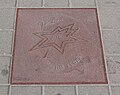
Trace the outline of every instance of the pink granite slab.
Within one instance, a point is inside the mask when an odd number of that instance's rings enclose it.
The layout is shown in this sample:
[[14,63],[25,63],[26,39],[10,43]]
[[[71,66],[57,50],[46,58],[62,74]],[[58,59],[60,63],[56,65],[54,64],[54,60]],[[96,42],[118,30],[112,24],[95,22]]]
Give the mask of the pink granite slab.
[[13,56],[11,76],[11,83],[14,84],[93,84],[102,84],[107,83],[106,73],[103,55],[101,39],[97,16],[97,12],[95,8],[87,9],[66,9],[62,8],[58,9],[24,9],[18,8],[17,11],[16,30],[14,42]]

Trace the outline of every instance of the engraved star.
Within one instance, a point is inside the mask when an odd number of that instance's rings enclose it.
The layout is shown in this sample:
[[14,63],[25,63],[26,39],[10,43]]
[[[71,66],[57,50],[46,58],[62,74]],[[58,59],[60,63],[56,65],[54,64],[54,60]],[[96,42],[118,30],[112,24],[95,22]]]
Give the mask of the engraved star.
[[59,26],[50,33],[39,33],[41,32],[33,33],[33,34],[41,39],[41,40],[30,49],[30,51],[38,49],[41,47],[41,48],[48,47],[52,47],[59,51],[59,52],[63,54],[64,52],[65,47],[67,44],[75,42],[77,40],[74,36],[73,38],[73,34],[79,29],[73,29],[74,24],[69,24],[69,25],[62,27]]

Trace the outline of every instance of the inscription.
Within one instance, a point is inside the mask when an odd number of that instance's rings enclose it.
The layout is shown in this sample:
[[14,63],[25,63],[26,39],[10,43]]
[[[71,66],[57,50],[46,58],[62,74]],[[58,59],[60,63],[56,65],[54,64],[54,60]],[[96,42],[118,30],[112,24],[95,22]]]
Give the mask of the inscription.
[[[50,22],[52,23],[57,23],[64,20],[63,19],[62,17],[58,18],[54,17],[50,19],[52,20]],[[48,23],[49,23],[49,22],[48,22]]]
[[55,18],[57,17],[50,17],[52,18],[48,18],[50,19],[46,21],[48,22],[43,21],[43,19],[41,19],[38,23],[42,26],[40,27],[45,27],[49,25],[54,24],[65,20],[64,19],[63,17]]
[[[90,63],[91,61],[88,55],[87,57],[80,57],[81,56],[77,57],[75,60],[69,63],[66,64],[57,64],[56,66],[55,63],[52,63],[48,60],[48,63],[50,65],[50,69],[52,67],[53,71],[55,72],[56,71],[56,72],[65,72],[68,73],[68,72],[71,72],[71,71],[76,70],[78,71],[81,72],[81,68],[78,68],[87,63]],[[83,69],[82,69],[82,72],[83,72]],[[55,71],[54,70],[55,70]]]

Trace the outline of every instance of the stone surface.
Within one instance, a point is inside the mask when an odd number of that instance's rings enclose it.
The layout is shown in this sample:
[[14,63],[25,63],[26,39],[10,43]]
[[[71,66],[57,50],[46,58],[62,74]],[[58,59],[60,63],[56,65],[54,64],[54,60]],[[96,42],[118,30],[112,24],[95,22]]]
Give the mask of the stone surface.
[[89,87],[91,86],[85,87],[79,86],[78,93],[78,95],[109,95],[109,92],[108,87],[98,87],[100,86],[96,87],[98,86],[94,87]]
[[35,7],[40,8],[42,5],[42,0],[18,0],[17,2],[17,6],[20,7]]
[[15,1],[17,0],[0,0],[0,8],[8,8],[15,7]]
[[58,7],[56,8],[63,7],[68,7],[68,3],[69,5],[68,0],[44,0],[44,7]]
[[6,86],[1,86],[0,84],[0,95],[8,95],[8,87]]
[[41,92],[42,94],[41,90],[41,87],[39,86],[12,86],[11,89],[11,94],[9,95],[42,95]]
[[[10,58],[8,57],[0,57],[0,84],[8,84],[8,80],[9,78],[8,79],[9,74],[9,70],[10,62]],[[1,95],[1,94],[0,93],[0,95]]]
[[111,30],[113,29],[109,30],[110,29],[106,30],[102,30],[103,36],[103,41],[105,49],[106,54],[120,54],[120,30]]
[[112,95],[120,95],[120,87],[118,86],[114,87],[116,86],[112,86]]
[[117,7],[100,7],[99,10],[99,15],[101,23],[101,24],[102,29],[118,29],[119,31],[120,27],[120,7],[116,8]]
[[109,77],[110,83],[111,84],[120,84],[120,56],[107,56],[107,61],[106,59],[107,64]]
[[56,87],[55,86],[53,87],[45,87],[44,91],[44,95],[76,95],[75,92],[75,87],[70,87],[72,86],[68,87],[64,86],[58,87],[60,86]]
[[0,29],[13,29],[14,22],[15,16],[14,17],[15,14],[14,13],[15,9],[13,8],[0,8]]
[[46,83],[55,84],[60,84],[58,83],[65,84],[69,84],[92,83],[107,83],[107,82],[104,65],[103,56],[98,26],[96,14],[96,9],[19,9],[18,13],[16,37],[15,41],[14,53],[13,58],[14,58],[13,62],[12,79],[12,83],[31,83],[48,84]]
[[12,42],[12,31],[0,31],[0,54],[8,53],[12,53],[11,52],[12,48],[11,50]]
[[86,7],[91,7],[89,8],[94,7],[95,7],[95,3],[94,0],[70,0],[71,6],[72,7],[79,7],[77,8],[81,7],[79,8]]
[[120,0],[96,0],[98,4],[99,7],[119,7],[120,5]]

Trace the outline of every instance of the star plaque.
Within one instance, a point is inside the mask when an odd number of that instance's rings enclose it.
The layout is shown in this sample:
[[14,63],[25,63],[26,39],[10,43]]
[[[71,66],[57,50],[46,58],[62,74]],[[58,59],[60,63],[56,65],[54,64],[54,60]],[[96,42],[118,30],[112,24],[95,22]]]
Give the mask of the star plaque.
[[18,8],[17,10],[16,29],[15,33],[13,53],[12,60],[11,83],[14,84],[93,84],[103,84],[107,83],[106,73],[104,60],[103,53],[101,38],[100,33],[96,9],[95,8],[89,9],[67,9],[63,8],[57,9],[50,8],[52,9],[32,9]]

